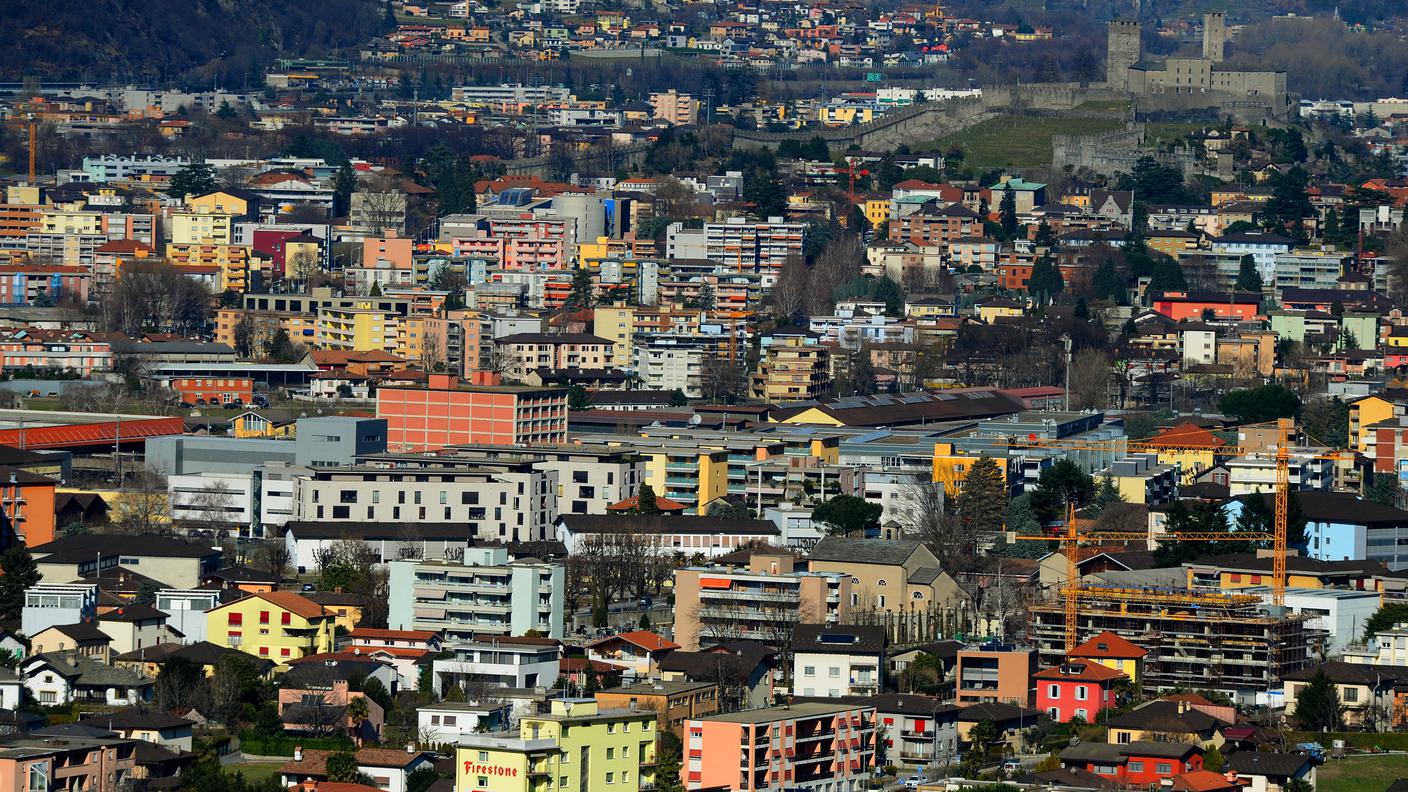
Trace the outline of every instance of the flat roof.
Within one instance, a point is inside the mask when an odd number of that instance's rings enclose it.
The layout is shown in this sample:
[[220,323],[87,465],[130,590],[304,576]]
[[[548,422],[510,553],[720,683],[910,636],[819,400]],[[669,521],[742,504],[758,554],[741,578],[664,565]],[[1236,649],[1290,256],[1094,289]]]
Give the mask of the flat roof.
[[801,703],[709,716],[698,720],[718,722],[751,723],[779,721],[841,713],[864,708],[875,709],[871,706],[845,703],[833,704],[818,702]]

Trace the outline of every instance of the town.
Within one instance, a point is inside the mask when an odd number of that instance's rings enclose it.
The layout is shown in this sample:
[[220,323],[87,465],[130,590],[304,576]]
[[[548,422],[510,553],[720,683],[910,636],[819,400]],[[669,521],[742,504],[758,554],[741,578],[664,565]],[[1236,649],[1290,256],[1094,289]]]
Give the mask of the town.
[[0,792],[1019,792],[1406,792],[1408,765],[1408,116],[1408,15],[1391,3],[1106,3],[710,2],[330,0],[308,7],[265,0],[74,11],[23,0],[10,21],[20,38],[0,70]]

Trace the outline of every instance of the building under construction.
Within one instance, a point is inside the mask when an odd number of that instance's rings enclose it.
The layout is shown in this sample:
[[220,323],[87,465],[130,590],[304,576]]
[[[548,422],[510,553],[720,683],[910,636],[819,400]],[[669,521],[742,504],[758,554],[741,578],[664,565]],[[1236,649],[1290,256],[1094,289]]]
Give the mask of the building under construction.
[[[1079,643],[1107,630],[1149,651],[1143,660],[1140,683],[1147,690],[1191,689],[1224,691],[1240,704],[1266,704],[1286,674],[1302,669],[1317,657],[1326,634],[1306,627],[1306,618],[1299,615],[1271,616],[1261,597],[1185,590],[1081,588],[1076,636]],[[1062,663],[1066,644],[1065,609],[1061,601],[1032,605],[1029,637],[1045,666]]]

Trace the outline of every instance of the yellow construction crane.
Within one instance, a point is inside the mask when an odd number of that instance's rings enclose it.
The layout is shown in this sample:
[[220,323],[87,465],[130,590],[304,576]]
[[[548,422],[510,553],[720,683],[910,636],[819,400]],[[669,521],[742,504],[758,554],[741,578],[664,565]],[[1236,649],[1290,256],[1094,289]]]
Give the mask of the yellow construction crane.
[[[1278,436],[1272,456],[1275,461],[1274,519],[1272,532],[1185,532],[1161,534],[1153,538],[1162,541],[1271,541],[1273,565],[1272,584],[1272,605],[1283,607],[1287,583],[1286,567],[1290,485],[1289,476],[1291,421],[1283,419],[1274,423]],[[1080,596],[1083,590],[1079,583],[1078,565],[1081,544],[1090,542],[1147,541],[1152,537],[1147,532],[1125,531],[1080,532],[1076,525],[1073,503],[1068,512],[1064,533],[1055,535],[1013,536],[1016,540],[1061,542],[1067,563],[1067,578],[1063,587],[1066,651],[1071,652],[1076,646]],[[1007,449],[1042,448],[1150,453],[1186,451],[1212,451],[1218,456],[1264,455],[1269,452],[1263,447],[1228,444],[1212,448],[1199,444],[1182,445],[1167,438],[1158,442],[1065,440],[1029,437],[1025,439],[1008,438],[1005,444]],[[1307,458],[1342,460],[1353,453],[1346,451],[1326,454],[1300,455]],[[1101,591],[1101,595],[1133,602],[1131,591]],[[1183,595],[1163,594],[1172,601],[1188,602],[1191,598],[1217,595]],[[1270,426],[1270,422],[1246,427]]]

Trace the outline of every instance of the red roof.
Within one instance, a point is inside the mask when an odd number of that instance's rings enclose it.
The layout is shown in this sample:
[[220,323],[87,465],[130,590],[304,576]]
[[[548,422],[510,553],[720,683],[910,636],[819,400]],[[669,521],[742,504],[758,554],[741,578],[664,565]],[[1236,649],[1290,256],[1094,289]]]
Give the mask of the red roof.
[[1172,789],[1176,792],[1217,792],[1221,790],[1235,790],[1241,788],[1241,783],[1227,778],[1223,774],[1207,770],[1196,770],[1175,776],[1171,779]]
[[306,619],[318,618],[329,615],[328,611],[321,605],[293,592],[285,591],[271,591],[250,595],[264,600],[284,610],[288,611]]
[[1144,445],[1159,446],[1187,447],[1198,449],[1216,449],[1226,445],[1226,441],[1218,437],[1208,430],[1189,422],[1177,426],[1165,429],[1155,436],[1144,441]]
[[1121,659],[1138,659],[1144,657],[1148,651],[1109,631],[1103,631],[1077,647],[1068,654],[1072,658]]
[[[608,512],[633,512],[639,508],[639,495],[630,497],[606,507]],[[657,496],[656,505],[660,512],[664,513],[675,512],[683,512],[686,508],[683,504],[662,496]]]
[[130,442],[153,437],[184,434],[185,428],[183,418],[179,416],[160,417],[125,418],[119,422],[108,421],[76,424],[24,427],[0,430],[0,445],[20,447],[32,450],[40,449],[72,448],[104,444],[110,447],[116,437],[119,442]]
[[[1126,677],[1123,673],[1089,660],[1073,660],[1065,664],[1042,670],[1032,676],[1037,679],[1050,680],[1067,680],[1089,682],[1104,682]],[[1078,673],[1071,673],[1067,670],[1077,666],[1081,667]]]
[[680,646],[650,631],[639,630],[627,632],[601,639],[588,645],[595,646],[619,639],[640,647],[650,652],[678,649]]

